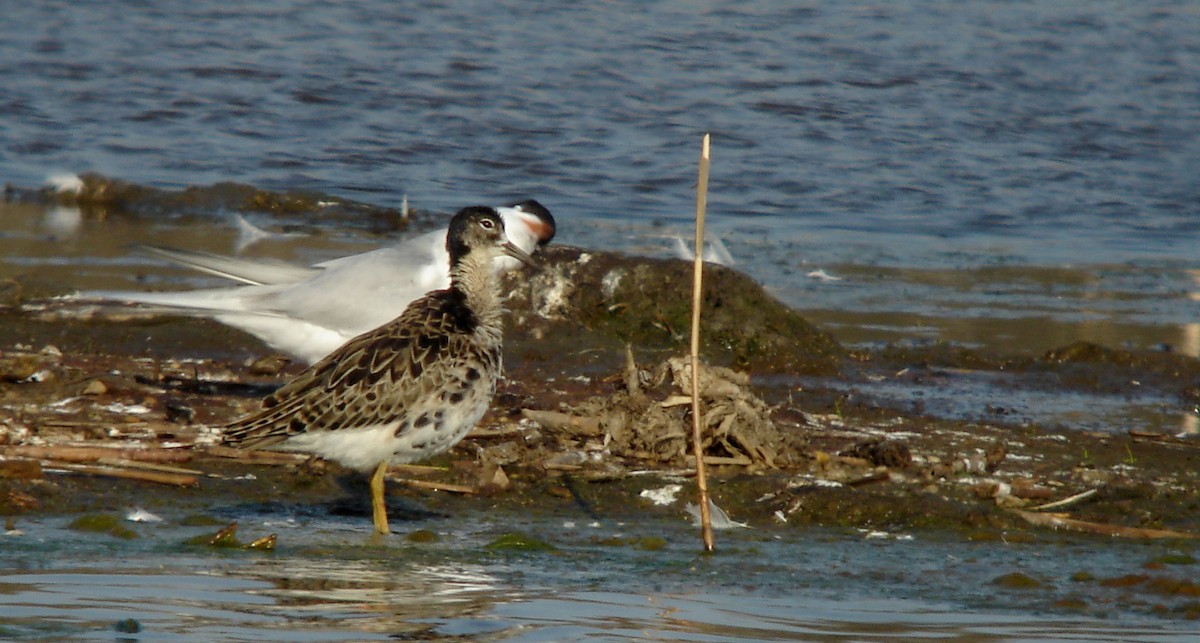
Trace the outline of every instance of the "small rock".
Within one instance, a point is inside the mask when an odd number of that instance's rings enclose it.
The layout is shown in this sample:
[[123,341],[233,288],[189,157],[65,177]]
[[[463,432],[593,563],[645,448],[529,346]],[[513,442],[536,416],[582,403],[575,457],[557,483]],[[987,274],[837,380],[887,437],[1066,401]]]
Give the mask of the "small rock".
[[483,462],[502,466],[512,464],[520,461],[524,454],[524,447],[516,442],[510,440],[484,447],[479,451],[478,456],[479,460]]
[[140,633],[142,629],[140,623],[135,619],[130,618],[117,621],[114,625],[114,630],[119,633],[128,634],[133,634]]
[[994,480],[986,480],[975,484],[972,488],[974,495],[980,499],[986,499],[995,498],[1008,493],[1008,485]]
[[895,440],[873,440],[858,444],[843,452],[843,456],[857,457],[865,460],[876,466],[886,466],[892,468],[906,468],[911,464],[913,459],[909,447],[904,442]]
[[996,471],[1007,457],[1007,452],[1006,447],[1002,444],[998,444],[986,452],[985,457],[985,470],[990,473]]
[[97,380],[92,380],[85,385],[81,392],[84,395],[94,396],[103,395],[109,391],[108,386],[103,381],[96,379]]
[[1020,498],[1034,500],[1048,500],[1054,497],[1053,489],[1040,485],[1029,479],[1014,479],[1012,482],[1012,495]]
[[1083,468],[1075,470],[1075,476],[1082,482],[1088,485],[1097,485],[1106,484],[1115,477],[1113,473],[1108,471]]
[[477,482],[477,486],[481,492],[488,493],[495,493],[507,490],[511,485],[509,478],[501,466],[494,464],[483,467]]

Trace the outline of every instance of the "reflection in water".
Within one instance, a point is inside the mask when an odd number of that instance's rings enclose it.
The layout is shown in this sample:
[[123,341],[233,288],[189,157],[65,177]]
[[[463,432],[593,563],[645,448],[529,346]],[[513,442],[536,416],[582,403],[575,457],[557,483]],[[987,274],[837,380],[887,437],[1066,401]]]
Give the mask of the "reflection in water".
[[[1072,638],[1085,640],[1172,641],[1193,629],[1185,618],[1194,603],[1186,596],[1169,596],[1070,580],[1082,569],[1102,579],[1145,572],[1145,560],[1180,553],[1178,543],[1108,543],[1095,540],[1042,542],[1003,548],[919,531],[912,540],[882,542],[835,529],[760,528],[727,533],[716,556],[700,556],[693,527],[681,517],[645,516],[633,524],[601,519],[599,528],[566,527],[563,514],[525,516],[521,529],[553,536],[556,551],[534,553],[490,550],[495,517],[478,505],[428,524],[446,539],[432,543],[365,537],[337,519],[307,518],[288,528],[274,553],[254,553],[183,546],[198,529],[177,524],[180,517],[164,511],[164,522],[138,526],[139,539],[121,540],[69,530],[69,519],[22,520],[22,533],[0,537],[0,639],[114,640],[114,623],[133,619],[147,641],[513,640],[518,641],[602,640],[745,641],[774,640],[887,640],[891,641]],[[997,590],[991,579],[1010,570],[1024,570],[1046,582],[1040,590]],[[652,533],[668,544],[653,551],[611,544],[608,536],[634,537]],[[265,531],[270,522],[244,514],[240,523],[250,531]],[[1153,572],[1166,580],[1180,574]]]
[[[1184,324],[1181,329],[1182,338],[1179,344],[1181,353],[1194,357],[1200,356],[1200,320]],[[1179,432],[1184,435],[1193,435],[1200,434],[1200,405],[1184,413]],[[1195,286],[1194,290],[1189,291],[1188,296],[1191,301],[1200,303],[1200,270],[1193,269],[1185,271]]]
[[686,594],[603,591],[516,591],[479,565],[391,565],[384,561],[284,559],[258,562],[222,573],[185,569],[119,573],[78,570],[0,575],[0,635],[24,639],[108,638],[137,629],[138,637],[184,641],[240,640],[271,641],[424,640],[586,641],[591,640],[727,641],[799,640],[816,641],[872,640],[907,641],[1048,640],[1065,638],[1098,641],[1175,641],[1182,632],[1176,628],[1116,622],[1087,617],[1064,618],[971,609],[917,600],[856,597],[852,600],[830,600],[791,594],[773,596],[703,593]]
[[891,641],[1072,640],[1109,641],[1172,641],[1173,635],[1154,628],[1120,625],[1093,619],[1057,619],[955,608],[951,605],[899,599],[858,599],[841,601],[787,597],[775,598],[700,594],[686,595],[641,596],[602,592],[583,592],[499,605],[497,614],[535,631],[505,640],[531,640],[580,641],[584,640],[731,641],[799,640],[811,641],[884,640]]
[[361,640],[419,634],[430,629],[429,621],[472,623],[491,610],[496,601],[511,598],[512,592],[502,592],[497,581],[481,568],[469,566],[390,566],[383,563],[326,559],[286,558],[255,563],[223,573],[185,569],[164,573],[161,569],[112,573],[91,569],[62,570],[50,573],[12,573],[0,576],[0,636],[28,637],[38,633],[56,638],[74,636],[81,633],[112,631],[116,623],[132,619],[145,637],[152,639],[169,635],[173,640],[206,641],[230,639],[272,641]]
[[75,207],[63,206],[56,206],[48,209],[42,221],[42,226],[53,234],[62,237],[73,237],[78,233],[83,221],[83,214],[81,210]]
[[497,600],[506,600],[514,596],[512,590],[504,591],[500,580],[479,565],[461,564],[454,565],[382,564],[378,561],[317,560],[290,558],[276,561],[266,561],[230,573],[238,577],[253,578],[271,583],[271,588],[254,590],[255,595],[275,598],[275,603],[254,608],[256,612],[266,615],[285,615],[308,614],[308,618],[349,623],[359,631],[415,634],[429,629],[428,619],[472,621],[487,613]]

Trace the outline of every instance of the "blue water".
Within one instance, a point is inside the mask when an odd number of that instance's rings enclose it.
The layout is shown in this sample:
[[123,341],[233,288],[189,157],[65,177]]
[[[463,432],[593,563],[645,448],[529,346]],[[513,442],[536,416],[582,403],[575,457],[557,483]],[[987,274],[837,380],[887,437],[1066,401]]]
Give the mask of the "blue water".
[[[563,242],[651,254],[670,252],[672,235],[690,236],[700,137],[713,133],[709,228],[725,240],[740,267],[850,342],[890,341],[917,328],[933,329],[935,338],[972,343],[995,332],[949,328],[993,310],[1027,324],[1066,323],[1062,336],[1140,347],[1173,345],[1195,353],[1194,332],[1179,329],[1200,319],[1196,250],[1200,239],[1200,40],[1200,6],[1190,2],[901,2],[880,4],[739,2],[445,3],[189,2],[15,3],[4,11],[8,27],[0,36],[0,181],[37,186],[51,173],[90,171],[166,188],[233,180],[273,189],[314,189],[394,207],[406,196],[414,207],[450,211],[471,203],[538,198],[559,217]],[[1087,285],[1066,294],[990,288],[966,270],[989,266],[1070,268]],[[956,282],[932,288],[899,275],[877,276],[878,267],[931,269]],[[841,314],[916,315],[918,322],[867,325]],[[1111,327],[1080,326],[1076,319],[1097,299]],[[1041,351],[1040,333],[1026,331],[1009,343]],[[816,268],[844,281],[829,283],[811,275]],[[1129,322],[1156,327],[1130,334]]]
[[[1115,547],[1088,542],[1031,545],[963,542],[926,533],[895,534],[813,529],[790,531],[775,524],[718,533],[716,554],[701,556],[698,535],[685,521],[648,516],[632,525],[578,513],[568,521],[532,517],[521,528],[551,541],[554,552],[502,552],[484,547],[499,527],[464,506],[455,515],[398,525],[401,534],[373,541],[362,528],[321,518],[269,519],[240,516],[240,534],[278,533],[279,548],[272,553],[214,549],[180,544],[216,528],[180,527],[170,513],[162,523],[126,524],[140,536],[132,541],[70,531],[61,519],[21,520],[21,530],[0,537],[0,639],[36,641],[326,641],[365,640],[614,641],[1059,641],[1200,641],[1194,627],[1171,610],[1188,608],[1186,597],[1160,596],[1070,580],[1080,570],[1106,579],[1144,571],[1145,560],[1178,550],[1156,543]],[[992,579],[1016,570],[1041,580],[1041,587],[1023,590],[998,588]],[[618,543],[633,535],[661,537],[664,546],[650,551]],[[441,542],[413,544],[399,535],[418,528],[437,532]],[[140,631],[123,637],[117,625],[133,622]],[[1185,569],[1156,572],[1170,578],[1187,574]]]
[[1193,260],[1200,233],[1200,47],[1200,7],[1190,2],[927,2],[807,4],[764,2],[601,2],[563,6],[531,2],[258,2],[247,5],[191,0],[186,2],[18,3],[6,8],[0,62],[5,87],[0,103],[0,178],[22,185],[38,184],[49,172],[95,170],[119,178],[166,187],[235,180],[272,188],[312,188],[395,206],[406,193],[415,206],[451,210],[468,203],[535,196],[563,217],[563,238],[579,243],[595,239],[588,222],[686,224],[692,214],[700,135],[713,132],[712,227],[800,247],[815,261],[839,260],[848,241],[882,260],[924,263],[944,240],[1034,261],[1098,261],[1174,257]]

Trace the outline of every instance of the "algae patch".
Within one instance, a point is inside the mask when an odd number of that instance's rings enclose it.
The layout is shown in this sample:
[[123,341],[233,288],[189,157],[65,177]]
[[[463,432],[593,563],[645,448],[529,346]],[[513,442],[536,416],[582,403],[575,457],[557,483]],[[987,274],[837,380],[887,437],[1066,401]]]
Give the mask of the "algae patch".
[[[509,300],[510,310],[537,311],[534,315],[516,316],[513,332],[535,332],[544,338],[563,337],[577,342],[579,325],[605,337],[640,346],[682,348],[688,343],[691,309],[692,263],[675,259],[654,259],[556,246],[541,252],[544,269],[534,276],[522,275]],[[772,296],[745,274],[720,266],[707,266],[702,301],[702,352],[717,362],[753,367],[761,373],[836,374],[844,351],[828,333],[821,331]]]
[[1025,590],[1043,588],[1044,583],[1026,574],[1018,572],[1014,572],[999,576],[992,580],[992,584],[1008,589]]
[[556,547],[546,542],[525,534],[513,532],[503,534],[486,545],[486,549],[501,551],[517,551],[530,552],[555,551]]
[[409,542],[418,543],[434,543],[440,541],[440,537],[433,531],[426,529],[420,529],[406,534],[406,538]]
[[105,534],[122,539],[133,539],[139,537],[136,532],[124,526],[119,518],[110,514],[89,514],[77,518],[69,524],[69,528],[76,531]]

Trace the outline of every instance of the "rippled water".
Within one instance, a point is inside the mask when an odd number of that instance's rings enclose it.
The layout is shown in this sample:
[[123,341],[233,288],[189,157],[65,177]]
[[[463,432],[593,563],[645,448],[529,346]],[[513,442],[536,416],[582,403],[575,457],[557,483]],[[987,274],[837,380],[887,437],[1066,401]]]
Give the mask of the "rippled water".
[[[443,536],[440,543],[416,545],[396,536],[381,542],[346,524],[302,516],[282,520],[238,515],[243,534],[279,532],[280,549],[273,554],[226,551],[180,544],[206,529],[179,527],[168,513],[164,523],[129,525],[141,537],[123,542],[64,529],[62,518],[23,522],[21,532],[4,535],[0,576],[0,637],[23,640],[272,641],[409,640],[594,641],[639,640],[694,641],[897,641],[1066,640],[1171,642],[1197,639],[1188,623],[1154,620],[1141,597],[1067,578],[1081,569],[1105,578],[1139,570],[1141,561],[1171,549],[1160,545],[1118,549],[1069,544],[1000,548],[988,543],[946,542],[928,534],[862,534],[820,530],[720,533],[717,555],[700,556],[697,535],[682,521],[626,524],[590,519],[531,520],[521,528],[548,539],[556,551],[535,553],[488,550],[494,527],[460,516],[400,525],[401,532],[430,528]],[[1037,590],[995,588],[992,579],[1013,570],[1023,570],[1047,583]],[[662,543],[651,549],[619,544],[652,534]],[[1160,596],[1168,611],[1177,600]],[[1056,603],[1072,601],[1081,606],[1065,609]]]
[[[660,235],[687,234],[701,132],[714,132],[710,228],[725,238],[741,266],[851,341],[887,341],[918,327],[949,341],[990,341],[993,329],[972,321],[997,315],[1014,328],[1001,333],[1019,347],[1048,348],[1031,325],[1066,335],[1141,347],[1185,344],[1180,328],[1199,318],[1196,251],[1200,234],[1200,41],[1200,12],[1194,3],[937,1],[884,3],[602,2],[559,7],[525,2],[425,3],[256,2],[246,6],[206,2],[19,3],[6,9],[7,30],[1,36],[0,178],[35,186],[51,171],[93,171],[166,188],[236,179],[269,188],[317,189],[395,206],[406,193],[415,206],[451,210],[467,203],[536,196],[560,216],[564,241],[658,253],[668,247]],[[863,324],[844,315],[900,316]],[[843,280],[831,283],[809,275],[817,267]]]

